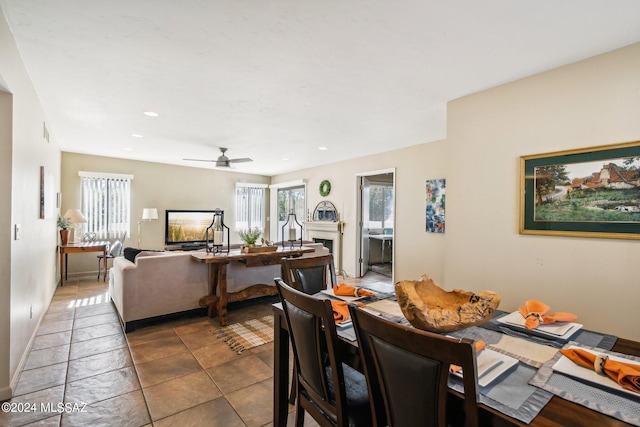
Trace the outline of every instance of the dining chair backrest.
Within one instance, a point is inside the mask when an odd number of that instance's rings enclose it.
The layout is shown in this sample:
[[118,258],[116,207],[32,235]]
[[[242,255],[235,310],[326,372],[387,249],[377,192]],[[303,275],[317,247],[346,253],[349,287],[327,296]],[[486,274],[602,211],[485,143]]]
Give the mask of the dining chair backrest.
[[336,277],[333,256],[331,254],[314,257],[294,258],[282,258],[282,278],[288,285],[307,294],[314,294],[319,292],[328,286],[332,287],[336,285]]
[[[318,299],[290,287],[279,278],[275,278],[275,282],[283,307],[292,346],[297,376],[296,417],[296,425],[301,425],[306,410],[321,426],[347,426],[355,418],[347,403],[344,368],[336,348],[338,340],[331,302],[327,299]],[[364,422],[353,422],[357,425],[370,425],[370,413],[367,393],[364,378],[362,378],[362,392],[365,397],[360,413],[365,418]]]
[[[422,426],[445,427],[447,423],[448,380],[450,363],[463,368],[464,399],[464,426],[469,427],[478,427],[477,402],[477,373],[475,349],[472,339],[459,340],[391,322],[369,313],[352,304],[349,308],[357,338],[360,354],[367,381],[374,420],[384,420],[389,427],[403,427]],[[374,426],[381,425],[374,422]]]

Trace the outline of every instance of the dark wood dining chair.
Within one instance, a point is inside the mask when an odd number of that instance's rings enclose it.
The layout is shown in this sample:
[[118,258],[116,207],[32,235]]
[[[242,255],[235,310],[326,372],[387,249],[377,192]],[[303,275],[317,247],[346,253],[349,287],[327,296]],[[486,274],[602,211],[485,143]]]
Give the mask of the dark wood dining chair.
[[[369,313],[352,304],[349,308],[357,339],[371,401],[371,412],[375,413],[373,427],[382,425],[375,420],[385,420],[382,424],[391,427],[403,427],[424,426],[443,427],[450,425],[478,426],[477,398],[477,369],[474,342],[469,339],[454,339],[391,322]],[[460,414],[460,419],[447,419],[448,381],[450,364],[461,366],[464,373],[464,413]]]
[[294,356],[296,374],[296,427],[302,427],[306,410],[320,426],[371,426],[371,415],[368,394],[364,375],[343,363],[337,348],[338,338],[330,300],[316,298],[294,289],[280,279],[276,277],[275,282],[282,303]]
[[[329,285],[332,287],[336,285],[336,281],[335,268],[333,260],[333,256],[331,254],[316,257],[294,258],[283,258],[281,262],[281,272],[284,282],[295,289],[310,295],[318,293]],[[293,404],[295,402],[296,390],[296,373],[295,368],[292,375],[291,388],[289,402]]]
[[329,284],[332,287],[336,285],[336,277],[333,256],[330,254],[316,257],[294,258],[283,258],[281,265],[282,280],[290,286],[307,294],[315,294],[326,288]]

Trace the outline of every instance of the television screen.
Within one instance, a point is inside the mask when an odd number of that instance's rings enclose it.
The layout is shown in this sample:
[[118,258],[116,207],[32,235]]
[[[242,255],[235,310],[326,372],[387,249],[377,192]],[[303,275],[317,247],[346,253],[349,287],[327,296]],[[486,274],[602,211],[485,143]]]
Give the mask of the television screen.
[[200,244],[205,246],[206,240],[206,229],[212,223],[214,210],[166,210],[165,233],[165,244],[170,245],[187,244],[196,245]]

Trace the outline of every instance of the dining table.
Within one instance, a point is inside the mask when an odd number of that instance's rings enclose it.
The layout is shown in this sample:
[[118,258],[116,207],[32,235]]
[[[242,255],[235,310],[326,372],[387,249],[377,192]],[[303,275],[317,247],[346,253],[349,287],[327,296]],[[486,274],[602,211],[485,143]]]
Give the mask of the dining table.
[[[529,408],[516,415],[493,401],[493,395],[483,397],[481,388],[478,403],[479,426],[517,426],[546,427],[589,426],[621,427],[640,424],[640,419],[633,418],[629,423],[615,417],[594,409],[599,406],[589,402],[581,404],[571,400],[544,382],[549,378],[540,379],[542,372],[547,371],[546,376],[552,375],[550,367],[561,355],[558,351],[555,358],[536,369],[519,362],[517,370],[503,374],[493,387],[495,395],[518,394],[512,387],[515,382],[514,378],[520,373],[520,368],[538,371],[530,382],[539,382],[541,389],[530,385],[522,386],[535,390],[530,398],[534,402],[531,406],[536,407],[532,414],[526,414]],[[281,303],[275,303],[272,308],[274,319],[274,373],[273,426],[286,426],[289,409],[289,364],[290,346],[288,329]],[[343,362],[362,372],[362,368],[355,333],[352,327],[350,332],[344,332],[347,328],[338,328],[339,342],[337,348]],[[640,356],[640,342],[588,331],[581,332],[575,336],[583,334],[591,339],[595,336],[602,337],[603,342],[608,341],[606,348],[613,354]],[[476,326],[459,331],[454,336],[482,337],[505,332],[510,340],[511,330],[503,330],[502,325],[493,319],[485,328]],[[464,394],[453,386],[450,378],[449,400],[447,410],[452,413],[463,411]],[[397,303],[393,294],[380,294],[372,300],[388,303]],[[407,324],[406,319],[379,313],[390,320]],[[640,393],[635,404],[635,396],[631,398],[636,410],[640,411]],[[322,298],[332,298],[326,292],[315,296]],[[367,306],[368,300],[365,298],[359,301]],[[513,339],[520,339],[522,334],[517,333]],[[545,341],[533,335],[532,340]],[[544,389],[556,391],[551,393]]]

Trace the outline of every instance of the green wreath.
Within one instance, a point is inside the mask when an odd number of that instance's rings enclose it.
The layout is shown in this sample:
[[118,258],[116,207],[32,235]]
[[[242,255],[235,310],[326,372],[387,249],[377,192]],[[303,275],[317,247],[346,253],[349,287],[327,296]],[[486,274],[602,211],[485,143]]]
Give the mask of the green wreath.
[[327,180],[323,180],[320,184],[319,188],[319,192],[321,196],[325,197],[328,196],[331,190],[331,185],[329,181]]

